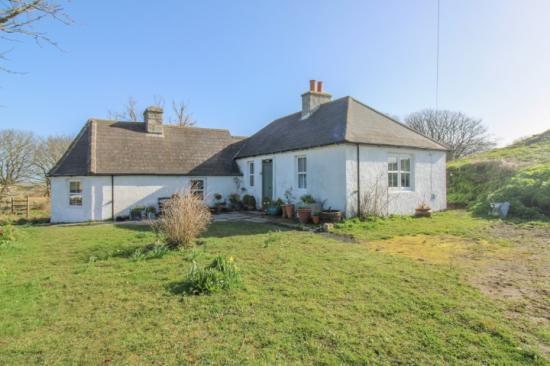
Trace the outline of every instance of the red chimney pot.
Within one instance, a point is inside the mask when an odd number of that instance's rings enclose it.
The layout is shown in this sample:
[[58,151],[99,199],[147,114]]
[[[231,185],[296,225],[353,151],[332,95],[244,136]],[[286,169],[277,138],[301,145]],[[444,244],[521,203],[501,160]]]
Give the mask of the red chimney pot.
[[322,81],[318,81],[317,84],[317,92],[322,93],[323,91],[323,83]]
[[310,91],[315,91],[315,89],[316,81],[314,80],[310,80]]

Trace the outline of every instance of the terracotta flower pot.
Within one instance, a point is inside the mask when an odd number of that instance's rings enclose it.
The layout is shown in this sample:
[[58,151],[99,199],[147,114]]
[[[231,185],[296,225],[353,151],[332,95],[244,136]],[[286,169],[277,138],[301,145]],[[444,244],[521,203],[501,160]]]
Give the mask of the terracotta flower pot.
[[313,215],[312,218],[313,224],[317,224],[316,225],[320,223],[320,216],[318,215]]
[[312,212],[311,208],[299,208],[297,211],[297,213],[300,223],[305,224],[306,224],[310,221],[311,217],[311,212]]
[[420,217],[430,217],[431,215],[431,209],[429,208],[416,208],[415,211],[415,216]]
[[283,217],[290,218],[292,218],[294,215],[294,205],[292,204],[287,204],[283,205]]

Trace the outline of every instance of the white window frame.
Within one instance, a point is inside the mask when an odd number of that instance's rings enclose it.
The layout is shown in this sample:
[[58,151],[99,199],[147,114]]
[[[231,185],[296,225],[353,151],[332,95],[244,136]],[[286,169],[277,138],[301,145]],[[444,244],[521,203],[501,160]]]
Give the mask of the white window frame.
[[[83,205],[83,185],[82,180],[78,180],[72,179],[68,182],[69,204],[70,207],[82,207]],[[78,183],[79,187],[79,191],[72,192],[71,187],[72,183]],[[80,198],[80,202],[79,204],[71,202],[73,198]]]
[[[414,167],[413,158],[411,154],[392,153],[388,154],[387,165],[388,174],[387,175],[388,188],[391,190],[406,191],[413,191],[413,185]],[[390,186],[390,174],[397,174],[397,186]],[[397,170],[389,170],[390,159],[396,159],[397,163]],[[403,186],[402,183],[403,175],[408,173],[409,179],[409,186]],[[409,170],[403,170],[402,164],[402,160],[406,160],[409,159]]]
[[255,185],[255,165],[254,161],[249,161],[247,162],[248,170],[248,183],[250,187],[254,187]]
[[[205,201],[206,183],[206,179],[201,177],[191,178],[189,184],[190,188],[190,192],[194,194],[200,193],[201,199],[201,200]],[[198,181],[202,181],[202,188],[195,188],[194,186],[194,182]]]
[[[296,156],[296,186],[300,189],[307,189],[308,185],[307,178],[307,164],[308,166],[307,157],[304,155],[298,155],[300,156]],[[304,159],[305,163],[304,165],[305,169],[306,170],[300,171],[300,159]],[[303,176],[304,178],[304,185],[300,187],[300,177]]]

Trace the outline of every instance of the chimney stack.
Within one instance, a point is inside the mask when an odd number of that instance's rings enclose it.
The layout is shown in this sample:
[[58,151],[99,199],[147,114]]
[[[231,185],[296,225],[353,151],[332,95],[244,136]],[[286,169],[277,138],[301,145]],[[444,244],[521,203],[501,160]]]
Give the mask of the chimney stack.
[[331,101],[332,96],[329,94],[323,91],[323,81],[310,80],[310,90],[302,95],[302,120],[307,118],[318,109],[320,105]]
[[163,108],[156,106],[151,106],[146,108],[143,114],[144,116],[144,120],[147,133],[154,134],[163,135]]

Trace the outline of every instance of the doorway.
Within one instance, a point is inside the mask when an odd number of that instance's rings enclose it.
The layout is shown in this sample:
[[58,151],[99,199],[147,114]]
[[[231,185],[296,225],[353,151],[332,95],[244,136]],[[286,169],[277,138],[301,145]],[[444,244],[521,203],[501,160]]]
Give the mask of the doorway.
[[273,199],[273,163],[272,159],[262,160],[262,201],[266,198]]

